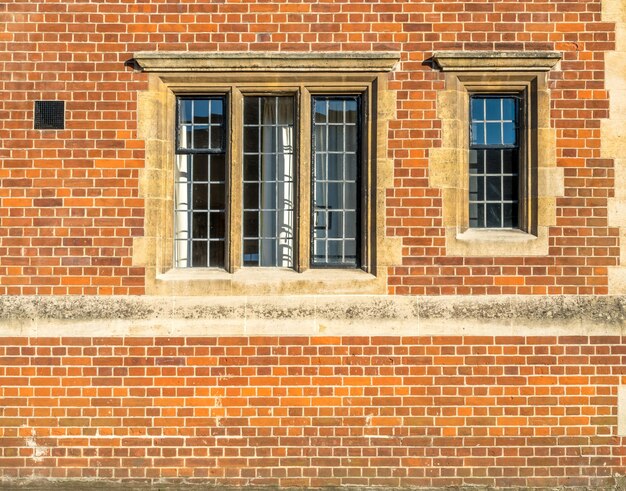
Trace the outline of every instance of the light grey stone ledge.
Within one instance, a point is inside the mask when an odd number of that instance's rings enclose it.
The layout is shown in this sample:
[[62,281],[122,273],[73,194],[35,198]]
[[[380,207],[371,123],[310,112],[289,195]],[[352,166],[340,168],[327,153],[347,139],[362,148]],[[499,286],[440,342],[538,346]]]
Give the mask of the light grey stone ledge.
[[0,336],[223,336],[246,335],[362,336],[475,335],[507,336],[528,335],[622,335],[626,325],[626,296],[473,296],[412,297],[375,295],[295,295],[285,296],[163,297],[139,296],[134,297],[56,296],[0,296]]

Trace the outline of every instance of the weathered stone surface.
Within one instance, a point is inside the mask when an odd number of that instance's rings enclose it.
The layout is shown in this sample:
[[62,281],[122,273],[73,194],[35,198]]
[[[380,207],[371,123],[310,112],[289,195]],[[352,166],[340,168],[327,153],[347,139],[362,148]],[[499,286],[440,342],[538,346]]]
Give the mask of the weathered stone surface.
[[560,296],[550,297],[526,296],[434,297],[398,297],[379,295],[353,295],[335,296],[309,295],[271,296],[176,297],[91,297],[53,296],[49,297],[7,296],[0,298],[0,335],[66,335],[90,334],[95,327],[101,333],[154,336],[179,334],[200,335],[301,334],[376,335],[391,334],[410,335],[432,333],[429,329],[448,334],[466,334],[492,332],[496,335],[501,334],[498,329],[532,328],[533,332],[562,332],[568,328],[592,332],[619,332],[626,324],[626,296]]

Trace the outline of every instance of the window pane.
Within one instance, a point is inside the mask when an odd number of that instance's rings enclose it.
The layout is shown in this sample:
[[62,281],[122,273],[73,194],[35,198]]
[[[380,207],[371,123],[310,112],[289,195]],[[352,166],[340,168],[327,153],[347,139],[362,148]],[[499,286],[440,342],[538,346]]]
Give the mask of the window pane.
[[[177,119],[178,129],[178,149],[180,153],[176,157],[174,235],[176,239],[175,250],[175,267],[223,267],[225,246],[226,172],[226,163],[222,136],[224,132],[224,97],[186,97],[179,99]],[[218,141],[213,138],[214,133],[219,136]]]
[[258,153],[259,149],[259,127],[253,126],[255,127],[244,127],[244,153]]
[[208,184],[194,184],[192,187],[193,196],[192,203],[194,210],[208,210]]
[[502,228],[501,211],[501,204],[497,203],[486,203],[486,227],[491,228]]
[[475,174],[481,174],[485,173],[484,168],[485,150],[470,150],[470,173]]
[[254,154],[250,155],[244,155],[244,181],[257,181],[259,178],[259,156]]
[[[226,177],[226,165],[225,158],[224,154],[210,154],[210,180],[213,182],[221,182],[225,181]],[[206,155],[198,155],[198,157],[203,157]]]
[[484,227],[493,228],[516,227],[519,202],[518,179],[518,161],[520,153],[517,134],[519,124],[518,101],[514,96],[472,96],[470,104],[472,139],[470,148],[469,163],[469,227]]
[[484,205],[481,203],[470,202],[469,207],[469,223],[470,227],[483,228],[485,227],[484,218]]
[[[357,97],[325,96],[313,97],[313,113],[328,115],[324,118],[316,116],[313,122],[313,152],[316,165],[312,177],[312,243],[311,262],[312,266],[324,266],[328,265],[350,267],[358,266],[356,258],[358,249],[359,229],[359,186],[357,182],[359,162],[359,101]],[[347,242],[351,252],[346,254]]]
[[516,100],[512,98],[503,98],[502,102],[503,112],[503,120],[508,121],[516,121]]
[[225,241],[210,241],[209,244],[209,267],[219,267],[222,265],[225,251]]
[[317,103],[314,108],[314,123],[326,123],[327,121],[328,105],[328,101],[320,101],[318,105]]
[[210,148],[221,148],[222,146],[223,134],[223,130],[221,126],[217,126],[213,125],[214,126],[210,126]]
[[487,194],[486,198],[490,201],[500,201],[502,197],[502,180],[501,176],[489,176],[486,178],[487,188]]
[[501,98],[485,98],[485,110],[486,116],[485,120],[490,121],[499,121],[501,118]]
[[482,123],[472,123],[472,135],[471,144],[482,145],[485,143],[484,124]]
[[357,131],[357,127],[354,125],[350,125],[345,127],[345,133],[344,137],[345,141],[345,152],[356,152],[358,143]]
[[514,203],[503,203],[503,227],[513,228],[518,226],[518,206]]
[[345,100],[345,111],[344,113],[345,123],[350,124],[354,124],[354,125],[358,124],[358,105],[356,100]]
[[477,121],[484,121],[484,98],[472,98],[471,103],[471,116],[472,120]]
[[250,209],[255,210],[259,208],[259,188],[258,183],[244,183],[243,188],[243,201],[245,209]]
[[210,238],[215,239],[221,239],[225,237],[225,212],[217,212],[215,213],[210,213],[209,217],[210,229]]
[[224,104],[222,99],[211,99],[210,112],[210,124],[215,125],[222,126],[224,122]]
[[504,174],[517,173],[518,171],[518,153],[519,153],[517,149],[502,149],[502,169]]
[[518,183],[517,176],[503,176],[503,190],[502,194],[503,200],[508,201],[516,201],[518,194]]
[[193,101],[194,107],[193,119],[193,123],[197,125],[204,125],[208,124],[209,120],[209,100],[204,99]]
[[178,149],[187,149],[201,151],[219,152],[223,150],[224,122],[223,112],[224,108],[224,99],[220,97],[200,97],[196,98],[179,98],[177,119]]
[[485,157],[486,169],[486,174],[500,174],[502,165],[501,160],[502,151],[499,149],[486,149],[482,151]]
[[218,210],[225,209],[225,186],[221,183],[216,184],[210,184],[210,209],[214,210]]
[[279,125],[284,125],[289,126],[293,125],[294,121],[294,105],[292,97],[277,97],[277,121]]
[[502,143],[501,130],[501,123],[486,123],[486,134],[485,145],[497,145]]
[[193,238],[208,238],[208,215],[204,212],[200,213],[193,213],[193,221],[192,234]]
[[259,220],[258,211],[244,211],[244,227],[243,232],[244,238],[258,238],[259,233],[258,228]]
[[344,100],[332,99],[328,99],[328,115],[329,123],[338,123],[340,124],[344,122]]
[[505,145],[516,145],[516,131],[515,124],[506,122],[503,125],[503,130],[502,143]]
[[329,208],[335,210],[344,208],[343,195],[343,183],[328,183],[327,186],[327,203]]
[[356,182],[358,177],[358,163],[359,161],[357,152],[352,154],[344,154],[344,164],[345,174],[344,178],[348,181],[352,181]]
[[469,200],[474,201],[478,199],[478,185],[479,179],[477,176],[471,175],[469,181]]
[[194,182],[204,182],[208,181],[209,177],[209,154],[198,154],[193,156],[193,168],[192,173]]
[[193,143],[192,145],[193,137],[192,135],[193,131],[193,126],[189,125],[179,127],[179,140],[180,138],[179,144],[180,148],[193,148]]
[[192,267],[207,267],[208,263],[207,258],[208,260],[208,243],[205,241],[192,241]]
[[192,100],[181,100],[179,104],[179,120],[180,124],[192,124]]
[[313,135],[314,141],[314,150],[320,152],[327,151],[327,133],[328,125],[322,124],[314,124],[314,131]]
[[344,125],[327,125],[328,144],[327,151],[332,152],[344,152]]
[[[286,96],[272,97],[258,97],[244,97],[244,180],[243,196],[244,212],[244,266],[272,266],[293,267],[294,177],[294,130],[295,126],[294,99]],[[251,138],[256,142],[248,142]]]

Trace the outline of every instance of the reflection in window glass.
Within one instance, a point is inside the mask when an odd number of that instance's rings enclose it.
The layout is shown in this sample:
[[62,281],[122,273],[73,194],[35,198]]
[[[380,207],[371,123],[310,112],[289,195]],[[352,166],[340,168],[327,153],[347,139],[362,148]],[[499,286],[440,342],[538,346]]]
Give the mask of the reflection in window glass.
[[225,264],[225,224],[226,164],[223,138],[225,134],[224,121],[224,97],[186,97],[178,99],[177,124],[177,148],[175,178],[175,259],[175,267],[206,267],[223,268]]
[[474,95],[470,100],[469,216],[471,228],[518,228],[519,174],[519,145],[520,109],[519,98],[514,96]]
[[243,266],[268,266],[293,267],[294,255],[294,126],[294,98],[287,96],[244,96],[244,126],[243,147],[244,151],[243,214]]
[[357,97],[322,96],[313,98],[313,131],[312,156],[314,164],[312,168],[312,243],[311,262],[312,266],[357,267],[359,262],[358,254],[359,222],[359,188],[358,181],[360,104]]

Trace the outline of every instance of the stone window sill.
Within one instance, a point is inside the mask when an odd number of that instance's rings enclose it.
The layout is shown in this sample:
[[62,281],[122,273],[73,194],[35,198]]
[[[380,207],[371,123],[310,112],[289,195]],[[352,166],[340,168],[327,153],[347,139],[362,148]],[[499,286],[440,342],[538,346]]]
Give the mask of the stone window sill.
[[469,242],[480,242],[489,244],[496,242],[503,242],[516,243],[533,241],[537,239],[537,236],[531,234],[518,229],[469,229],[464,232],[458,234],[456,238],[460,241]]
[[178,295],[227,295],[314,294],[365,294],[384,293],[385,283],[375,275],[359,270],[337,269],[310,269],[300,273],[288,268],[243,268],[233,273],[229,273],[225,271],[205,268],[171,269],[155,278],[159,294]]
[[518,229],[469,229],[460,233],[449,233],[448,240],[448,254],[464,256],[516,256],[543,255],[547,254],[547,233],[542,228],[537,236]]

